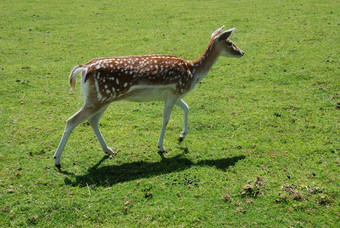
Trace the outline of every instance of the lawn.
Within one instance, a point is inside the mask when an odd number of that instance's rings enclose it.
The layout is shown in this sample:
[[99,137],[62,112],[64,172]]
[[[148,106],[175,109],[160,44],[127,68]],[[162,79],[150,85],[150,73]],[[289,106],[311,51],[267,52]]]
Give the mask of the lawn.
[[[229,1],[162,1],[128,1],[86,0],[82,1],[2,0],[0,4],[0,76],[3,81],[0,86],[0,226],[70,227],[75,226],[106,227],[125,226],[262,227],[339,227],[339,165],[340,139],[339,135],[340,105],[339,42],[340,2],[328,0],[276,1],[253,1],[249,0]],[[100,122],[100,128],[108,144],[118,154],[112,158],[105,156],[88,122],[81,123],[73,132],[63,154],[61,172],[55,168],[53,158],[68,118],[81,108],[83,101],[79,81],[74,92],[70,92],[68,76],[73,66],[101,57],[152,54],[171,54],[190,60],[198,58],[204,50],[213,31],[223,25],[228,29],[237,27],[231,38],[245,53],[245,57],[235,59],[220,58],[206,78],[184,99],[190,108],[188,136],[181,145],[177,141],[183,122],[183,112],[178,107],[173,110],[165,137],[165,146],[168,152],[162,158],[157,152],[157,142],[162,122],[163,102],[136,103],[121,101],[111,104]]]

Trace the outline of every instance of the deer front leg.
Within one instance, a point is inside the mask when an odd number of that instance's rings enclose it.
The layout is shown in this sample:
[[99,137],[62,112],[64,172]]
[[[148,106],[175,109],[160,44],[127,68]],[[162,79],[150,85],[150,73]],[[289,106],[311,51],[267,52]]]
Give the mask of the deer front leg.
[[105,153],[109,155],[115,155],[115,152],[107,146],[107,145],[104,138],[103,137],[99,129],[98,122],[99,124],[99,120],[104,112],[105,112],[108,106],[108,105],[104,107],[99,111],[99,112],[92,117],[89,121],[93,130],[99,141],[104,152]]
[[189,108],[187,104],[181,99],[175,104],[178,106],[183,109],[184,113],[184,125],[183,130],[180,135],[178,141],[179,139],[179,143],[181,143],[185,138],[188,132],[188,118]]
[[161,153],[162,153],[166,152],[164,147],[163,144],[164,137],[167,124],[168,124],[172,110],[177,101],[177,99],[175,98],[171,98],[167,99],[164,106],[163,117],[162,127],[160,135],[158,142],[158,147]]

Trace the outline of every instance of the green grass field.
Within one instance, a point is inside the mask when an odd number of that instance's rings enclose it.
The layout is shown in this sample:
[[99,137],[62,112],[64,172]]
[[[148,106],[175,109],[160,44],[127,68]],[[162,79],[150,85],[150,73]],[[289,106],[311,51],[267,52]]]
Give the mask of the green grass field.
[[[227,1],[121,1],[87,0],[83,1],[1,0],[0,5],[0,97],[0,226],[79,227],[145,226],[234,227],[339,227],[339,141],[340,80],[339,73],[339,1],[324,0],[280,1],[253,1],[249,0]],[[116,102],[111,105],[101,120],[100,126],[107,143],[118,153],[112,160],[105,156],[89,124],[85,122],[76,128],[70,138],[62,157],[62,172],[57,172],[52,158],[65,126],[65,121],[81,107],[83,101],[79,81],[74,92],[70,94],[68,76],[73,66],[98,57],[151,54],[173,54],[189,60],[198,58],[204,50],[213,31],[223,25],[237,28],[231,38],[246,54],[242,59],[220,58],[200,85],[184,99],[190,107],[188,136],[180,146],[176,140],[182,128],[183,114],[179,108],[174,109],[166,132],[165,143],[168,153],[162,159],[157,152],[157,143],[162,121],[163,102],[142,103]]]

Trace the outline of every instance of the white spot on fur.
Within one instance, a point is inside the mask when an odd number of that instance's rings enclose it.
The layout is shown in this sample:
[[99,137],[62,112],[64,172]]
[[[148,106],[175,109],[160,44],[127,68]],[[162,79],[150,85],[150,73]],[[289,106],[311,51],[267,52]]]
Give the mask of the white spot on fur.
[[95,85],[97,93],[97,99],[100,101],[102,98],[102,96],[99,89],[98,81],[96,79],[95,81]]

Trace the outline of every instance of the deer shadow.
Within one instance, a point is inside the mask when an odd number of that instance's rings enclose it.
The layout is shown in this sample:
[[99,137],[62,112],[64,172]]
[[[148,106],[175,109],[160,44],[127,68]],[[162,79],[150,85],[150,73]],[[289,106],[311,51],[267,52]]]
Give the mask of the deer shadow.
[[173,157],[166,158],[161,154],[162,160],[157,162],[134,162],[122,164],[120,165],[100,166],[105,160],[109,158],[108,156],[104,156],[99,162],[89,169],[87,173],[83,175],[76,175],[67,171],[60,171],[60,172],[70,176],[75,176],[75,181],[70,180],[67,176],[64,181],[67,185],[86,187],[90,185],[97,186],[109,186],[142,178],[147,178],[164,174],[182,171],[197,166],[210,166],[225,171],[231,166],[233,166],[239,161],[246,158],[243,155],[220,159],[202,160],[195,163],[189,159],[184,157],[180,154]]

